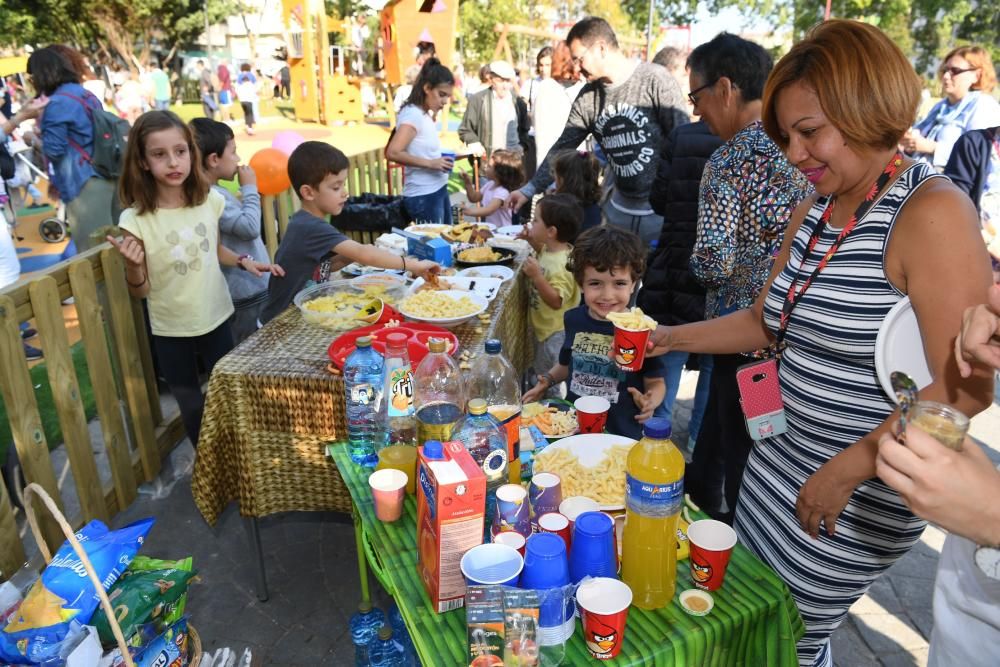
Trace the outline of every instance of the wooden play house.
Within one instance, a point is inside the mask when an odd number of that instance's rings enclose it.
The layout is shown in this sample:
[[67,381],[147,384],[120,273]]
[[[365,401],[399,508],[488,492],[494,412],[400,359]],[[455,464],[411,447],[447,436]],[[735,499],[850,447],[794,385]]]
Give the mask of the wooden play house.
[[380,16],[381,32],[386,81],[394,86],[403,83],[404,72],[410,65],[415,64],[414,53],[418,43],[429,42],[434,43],[438,59],[449,67],[454,67],[455,45],[459,4],[458,0],[391,0],[382,10]]

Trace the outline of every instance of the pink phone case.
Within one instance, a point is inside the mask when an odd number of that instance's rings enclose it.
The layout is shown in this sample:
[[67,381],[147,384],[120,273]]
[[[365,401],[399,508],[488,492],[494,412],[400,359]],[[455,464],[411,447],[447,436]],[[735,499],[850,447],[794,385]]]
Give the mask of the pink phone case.
[[743,411],[748,421],[764,415],[769,415],[783,410],[783,402],[780,387],[777,364],[774,358],[762,361],[750,363],[739,368],[736,373],[736,378]]

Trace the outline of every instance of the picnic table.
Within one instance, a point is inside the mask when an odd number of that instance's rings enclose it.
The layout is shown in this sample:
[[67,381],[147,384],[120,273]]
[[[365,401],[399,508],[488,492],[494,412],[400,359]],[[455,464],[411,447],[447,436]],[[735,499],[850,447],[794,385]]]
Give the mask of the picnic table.
[[[333,461],[324,453],[327,443],[347,439],[343,376],[330,372],[327,348],[337,335],[305,321],[297,309],[292,306],[242,343],[217,363],[209,381],[192,482],[192,494],[202,516],[213,526],[229,502],[236,501],[259,559],[261,554],[257,518],[292,511],[352,511],[351,497]],[[487,310],[491,320],[486,324],[476,318],[453,329],[461,348],[480,354],[487,339],[500,338],[506,356],[520,373],[530,363],[532,351],[529,332],[527,285],[520,268],[527,254],[522,252],[514,262],[515,277],[505,282]],[[267,599],[266,582],[263,566],[258,559],[258,597]]]
[[[796,642],[804,633],[804,625],[787,588],[778,576],[739,543],[733,551],[722,589],[712,593],[716,604],[709,616],[693,617],[684,612],[677,599],[681,591],[693,587],[687,560],[678,563],[677,590],[673,602],[662,609],[648,611],[633,607],[629,613],[624,643],[619,657],[605,663],[609,665],[648,665],[684,667],[738,665],[757,665],[771,667],[797,667]],[[437,614],[424,588],[417,569],[416,526],[416,503],[413,495],[407,495],[402,519],[386,524],[376,519],[367,479],[371,470],[352,463],[344,443],[329,445],[328,451],[343,476],[355,507],[355,524],[363,598],[368,598],[366,569],[370,567],[387,592],[394,596],[423,665],[465,665],[469,663],[464,608]],[[593,664],[580,625],[566,645],[565,664]]]

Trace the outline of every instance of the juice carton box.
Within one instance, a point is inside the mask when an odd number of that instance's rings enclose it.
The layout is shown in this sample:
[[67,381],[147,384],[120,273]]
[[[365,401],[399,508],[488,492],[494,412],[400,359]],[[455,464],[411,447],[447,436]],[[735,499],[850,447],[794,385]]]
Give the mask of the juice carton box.
[[462,607],[467,585],[460,569],[460,561],[465,552],[482,543],[485,516],[486,482],[484,473],[461,442],[444,442],[439,453],[422,446],[418,451],[417,525],[418,569],[426,590],[438,613]]

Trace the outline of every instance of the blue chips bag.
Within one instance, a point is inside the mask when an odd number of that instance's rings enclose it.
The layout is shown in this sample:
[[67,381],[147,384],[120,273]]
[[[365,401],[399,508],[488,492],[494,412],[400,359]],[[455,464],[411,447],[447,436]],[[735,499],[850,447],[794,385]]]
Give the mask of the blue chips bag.
[[[0,661],[15,664],[36,664],[44,662],[58,651],[58,645],[68,634],[72,620],[87,624],[99,604],[99,599],[82,563],[67,540],[63,543],[39,578],[32,586],[18,610],[10,618],[6,627],[0,633]],[[95,570],[106,591],[125,570],[141,546],[154,521],[147,518],[114,531],[110,530],[102,522],[95,520],[84,526],[76,535]]]

